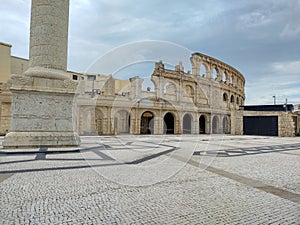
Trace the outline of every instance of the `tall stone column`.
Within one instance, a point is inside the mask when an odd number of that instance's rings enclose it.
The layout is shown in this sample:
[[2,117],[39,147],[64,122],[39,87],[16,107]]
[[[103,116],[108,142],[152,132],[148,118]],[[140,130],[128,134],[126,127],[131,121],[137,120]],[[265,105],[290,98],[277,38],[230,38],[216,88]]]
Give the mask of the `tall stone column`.
[[79,136],[74,132],[76,120],[73,124],[73,113],[75,112],[74,99],[77,86],[77,82],[73,81],[66,71],[67,61],[68,28],[69,6],[69,0],[32,0],[30,36],[30,60],[29,69],[22,75],[12,75],[12,85],[10,89],[13,95],[12,108],[12,122],[11,131],[4,139],[3,146],[8,148],[13,147],[62,146],[78,146],[80,142]]

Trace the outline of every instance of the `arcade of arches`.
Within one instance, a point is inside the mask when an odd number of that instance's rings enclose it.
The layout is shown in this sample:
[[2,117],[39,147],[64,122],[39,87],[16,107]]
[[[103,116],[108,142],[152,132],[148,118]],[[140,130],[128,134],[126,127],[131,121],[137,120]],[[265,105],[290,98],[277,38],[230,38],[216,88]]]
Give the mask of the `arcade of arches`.
[[[115,134],[163,134],[206,134],[213,133],[217,134],[219,133],[230,134],[230,120],[228,115],[216,115],[204,114],[192,116],[190,113],[186,113],[182,116],[174,112],[165,112],[163,116],[160,116],[152,111],[144,111],[140,117],[134,117],[133,111],[129,112],[124,110],[117,111],[113,120],[111,120],[113,126],[106,125],[110,120],[104,117],[103,111],[97,109],[95,112],[95,119],[96,135],[110,134],[112,131],[103,129],[110,126]],[[135,127],[131,127],[133,123]]]

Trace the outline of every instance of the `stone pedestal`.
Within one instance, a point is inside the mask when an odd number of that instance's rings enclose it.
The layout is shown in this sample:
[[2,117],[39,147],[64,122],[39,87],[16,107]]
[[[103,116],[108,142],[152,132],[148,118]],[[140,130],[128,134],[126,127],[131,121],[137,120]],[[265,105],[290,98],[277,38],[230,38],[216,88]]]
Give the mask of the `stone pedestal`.
[[74,95],[77,87],[77,82],[70,80],[61,80],[45,78],[13,75],[12,80],[11,92],[13,93],[12,110],[12,120],[11,131],[5,138],[3,145],[5,147],[24,147],[47,146],[77,146],[80,144],[80,140],[78,136],[74,131],[75,125],[75,120],[73,123],[73,113],[75,105]]

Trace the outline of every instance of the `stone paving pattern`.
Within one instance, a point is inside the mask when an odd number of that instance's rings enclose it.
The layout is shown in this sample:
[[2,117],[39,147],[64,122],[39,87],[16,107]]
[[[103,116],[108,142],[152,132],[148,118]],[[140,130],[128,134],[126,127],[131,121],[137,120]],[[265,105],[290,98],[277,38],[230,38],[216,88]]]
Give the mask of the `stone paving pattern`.
[[[240,182],[193,165],[192,163],[183,163],[181,168],[169,178],[150,185],[133,186],[120,184],[125,180],[134,184],[136,176],[141,180],[148,175],[134,171],[136,167],[145,168],[171,158],[168,164],[163,164],[167,170],[171,170],[181,162],[172,158],[172,153],[177,149],[178,153],[192,148],[194,152],[224,151],[228,149],[240,149],[281,145],[286,151],[240,155],[232,157],[224,157],[213,154],[201,155],[191,155],[191,160],[241,176],[300,195],[300,148],[291,150],[290,145],[299,145],[300,138],[289,138],[238,136],[204,135],[198,136],[128,136],[115,137],[82,137],[83,144],[80,149],[64,149],[67,153],[52,152],[58,149],[47,148],[41,149],[31,149],[35,154],[20,149],[10,150],[0,148],[0,224],[300,224],[300,203],[292,199],[286,199],[274,194],[266,192]],[[120,173],[120,183],[102,175],[110,171],[115,171]],[[138,162],[131,166],[127,163]],[[17,152],[21,151],[25,151],[24,155]]]

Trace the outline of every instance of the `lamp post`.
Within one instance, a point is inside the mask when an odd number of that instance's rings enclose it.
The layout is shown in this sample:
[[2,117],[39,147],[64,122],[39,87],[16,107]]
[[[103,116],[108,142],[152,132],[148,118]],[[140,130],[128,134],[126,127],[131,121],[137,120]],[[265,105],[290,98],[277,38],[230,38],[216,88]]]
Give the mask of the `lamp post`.
[[274,105],[276,105],[276,96],[274,95],[273,97],[274,101]]
[[96,78],[97,77],[93,77],[92,84],[92,91],[91,98],[94,98],[95,96],[95,91],[97,95],[100,95],[101,94],[101,90],[99,89],[95,89],[94,86],[94,82]]

